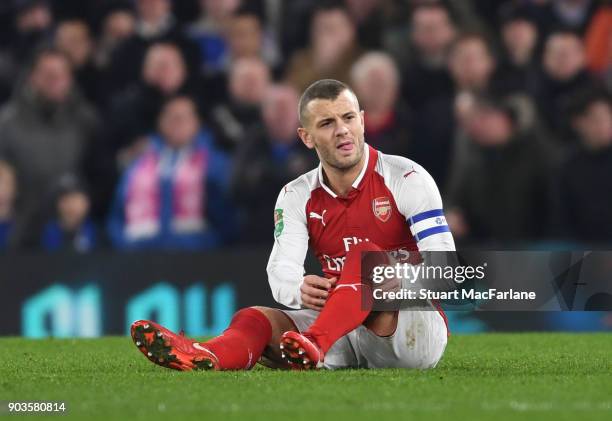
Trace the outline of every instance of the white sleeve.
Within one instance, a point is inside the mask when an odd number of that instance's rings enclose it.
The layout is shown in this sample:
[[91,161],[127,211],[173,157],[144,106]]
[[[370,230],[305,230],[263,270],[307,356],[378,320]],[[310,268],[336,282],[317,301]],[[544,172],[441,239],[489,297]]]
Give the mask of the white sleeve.
[[400,176],[397,180],[395,200],[400,211],[405,217],[415,240],[420,251],[455,251],[455,245],[444,215],[442,201],[440,194],[434,180],[421,166],[414,164],[415,173],[406,177]]
[[275,224],[274,235],[274,245],[268,262],[267,269],[268,278],[274,299],[279,303],[291,308],[301,308],[301,299],[300,288],[304,275],[304,262],[308,248],[308,234],[306,218],[306,203],[309,197],[309,190],[305,192],[295,186],[288,185],[281,190],[276,203],[274,213]]

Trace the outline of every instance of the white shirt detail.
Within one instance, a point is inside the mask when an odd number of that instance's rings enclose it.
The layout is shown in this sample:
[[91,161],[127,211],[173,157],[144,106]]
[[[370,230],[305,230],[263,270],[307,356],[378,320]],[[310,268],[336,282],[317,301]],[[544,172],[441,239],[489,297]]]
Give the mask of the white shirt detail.
[[321,220],[322,225],[325,227],[324,216],[327,210],[322,210],[324,211],[320,214],[318,214],[316,213],[311,211],[309,215],[309,218],[317,219]]

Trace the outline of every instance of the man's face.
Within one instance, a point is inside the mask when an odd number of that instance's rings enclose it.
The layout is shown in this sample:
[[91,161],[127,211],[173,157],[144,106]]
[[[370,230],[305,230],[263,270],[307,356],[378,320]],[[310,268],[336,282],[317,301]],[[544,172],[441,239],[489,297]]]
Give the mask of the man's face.
[[230,48],[234,57],[250,57],[259,55],[262,45],[262,33],[260,24],[256,16],[250,15],[234,17],[229,26],[228,37]]
[[318,13],[313,20],[312,33],[313,40],[312,41],[313,45],[318,46],[329,44],[334,44],[340,49],[348,48],[354,40],[355,31],[352,23],[350,19],[344,11],[340,9],[336,9]]
[[449,63],[449,67],[454,80],[457,86],[462,89],[476,89],[484,87],[488,82],[490,76],[494,69],[494,62],[485,43],[478,39],[468,39],[457,45],[451,55]]
[[192,101],[186,98],[177,98],[165,106],[160,116],[159,123],[159,128],[162,135],[169,146],[179,148],[190,144],[196,136],[200,127],[195,105]]
[[359,97],[364,110],[367,112],[389,112],[394,106],[398,96],[399,82],[397,76],[392,68],[385,62],[381,62],[370,68],[363,74],[359,77],[355,77],[352,81],[352,85]]
[[473,114],[469,123],[468,132],[476,143],[482,146],[495,146],[502,145],[508,142],[513,132],[513,127],[512,122],[508,116],[503,112],[494,108],[486,107],[477,107]]
[[349,170],[361,161],[364,151],[364,125],[363,112],[360,111],[357,99],[349,90],[345,90],[334,100],[316,99],[307,104],[306,109],[304,127],[298,129],[298,134],[306,146],[311,149],[315,149],[322,163],[339,170]]
[[581,41],[577,36],[570,34],[557,34],[552,36],[547,40],[543,57],[543,64],[546,71],[554,80],[565,81],[570,79],[584,69],[585,65],[585,56],[584,47]]
[[57,206],[59,216],[64,226],[69,229],[77,229],[88,215],[90,203],[88,198],[83,192],[71,192],[61,196],[58,201]]
[[30,78],[31,85],[35,92],[47,100],[54,103],[61,103],[65,101],[69,94],[72,88],[72,75],[70,66],[66,58],[56,54],[48,54],[40,58],[33,71]]
[[293,88],[289,86],[276,86],[269,89],[262,104],[262,113],[264,122],[268,133],[273,139],[270,139],[277,142],[295,142],[296,128],[300,125],[295,112],[298,106],[298,99],[297,94]]
[[78,21],[64,22],[58,27],[56,35],[56,46],[68,56],[75,67],[79,67],[85,64],[93,52],[93,45],[88,28],[85,23]]
[[412,40],[418,50],[425,56],[432,56],[444,54],[455,36],[455,31],[446,11],[443,8],[420,9],[415,12],[412,21],[413,25]]
[[187,75],[186,67],[179,51],[175,46],[159,44],[150,48],[146,55],[143,70],[143,78],[148,84],[156,87],[165,94],[171,94],[175,92],[182,86],[186,79]]
[[270,77],[269,70],[264,63],[257,59],[245,59],[238,59],[231,68],[229,79],[229,90],[231,98],[238,103],[250,105],[259,105],[270,83]]
[[138,0],[136,3],[136,7],[139,17],[145,21],[155,23],[162,19],[169,14],[171,9],[171,5],[169,0]]
[[584,143],[591,149],[598,149],[612,145],[612,108],[609,103],[602,101],[596,101],[589,106],[584,114],[574,120],[574,127],[580,134]]
[[512,56],[513,59],[521,59],[525,61],[529,59],[537,43],[538,34],[536,25],[531,22],[523,19],[516,19],[518,20],[511,21],[504,25],[502,29],[502,36],[504,44]]

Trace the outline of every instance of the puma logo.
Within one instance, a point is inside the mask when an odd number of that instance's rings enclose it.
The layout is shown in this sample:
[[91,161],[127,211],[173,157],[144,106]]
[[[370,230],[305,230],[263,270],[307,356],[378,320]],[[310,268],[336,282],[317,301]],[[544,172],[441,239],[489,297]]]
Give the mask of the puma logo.
[[326,226],[324,219],[324,216],[327,210],[322,210],[324,211],[320,214],[318,214],[314,212],[310,212],[309,217],[315,219],[319,219],[324,227]]
[[209,350],[201,346],[200,344],[196,342],[197,343],[193,343],[192,346],[197,349],[201,351],[205,351],[210,352]]
[[405,178],[412,174],[412,173],[416,173],[416,170],[413,169],[409,171],[404,174],[403,177]]

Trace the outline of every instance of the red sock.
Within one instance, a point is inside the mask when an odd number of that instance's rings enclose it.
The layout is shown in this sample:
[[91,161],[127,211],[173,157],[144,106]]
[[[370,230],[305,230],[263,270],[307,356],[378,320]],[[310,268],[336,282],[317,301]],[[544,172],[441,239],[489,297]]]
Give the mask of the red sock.
[[264,349],[271,339],[272,333],[271,325],[267,317],[260,311],[253,308],[246,308],[235,313],[229,326],[221,335],[203,343],[205,347],[218,357],[221,368],[225,370],[230,370],[249,369],[255,365],[259,359]]
[[379,247],[372,243],[362,243],[348,252],[340,278],[329,296],[325,305],[315,322],[304,334],[313,339],[325,354],[336,341],[362,324],[370,313],[369,309],[362,304],[362,290],[369,287],[362,285],[361,278],[361,251],[382,251]]

